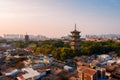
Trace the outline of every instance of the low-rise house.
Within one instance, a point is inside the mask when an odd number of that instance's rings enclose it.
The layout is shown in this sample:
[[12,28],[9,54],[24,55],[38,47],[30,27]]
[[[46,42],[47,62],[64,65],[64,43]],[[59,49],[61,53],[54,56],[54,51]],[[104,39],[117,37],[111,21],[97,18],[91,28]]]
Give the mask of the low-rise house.
[[39,64],[34,64],[32,67],[35,69],[46,67],[47,66],[43,63]]
[[85,67],[81,67],[83,66],[77,68],[79,78],[82,80],[96,80],[97,78],[97,71],[94,69],[89,68]]
[[109,55],[105,54],[101,54],[103,55],[98,55],[98,60],[103,61],[107,61],[112,59]]
[[67,65],[65,65],[64,68],[64,70],[69,71],[73,70],[73,67],[71,67]]
[[31,68],[23,68],[22,70],[25,74],[22,75],[17,77],[18,80],[25,80],[34,79],[35,77],[40,75],[40,73],[35,70],[34,70]]
[[117,61],[113,60],[109,60],[108,62],[107,60],[107,65],[111,66],[113,64]]
[[116,60],[116,63],[119,64],[120,64],[120,59]]
[[114,51],[107,53],[112,57],[117,57],[117,53]]
[[117,78],[118,78],[118,80],[120,79],[120,67],[118,68],[116,68],[114,72],[111,74],[114,76]]
[[0,54],[0,58],[1,58],[5,57],[5,54]]
[[43,60],[45,64],[46,63],[49,64],[53,62],[54,58],[53,57],[45,56]]
[[10,77],[4,76],[5,77],[0,77],[0,80],[14,80]]
[[14,76],[19,73],[21,73],[21,71],[16,69],[8,73],[5,73],[6,76]]
[[103,79],[101,78],[106,78],[106,69],[104,68],[100,68],[100,67],[96,69],[97,71],[97,77]]
[[71,79],[69,80],[78,80],[80,79],[73,76],[69,78]]

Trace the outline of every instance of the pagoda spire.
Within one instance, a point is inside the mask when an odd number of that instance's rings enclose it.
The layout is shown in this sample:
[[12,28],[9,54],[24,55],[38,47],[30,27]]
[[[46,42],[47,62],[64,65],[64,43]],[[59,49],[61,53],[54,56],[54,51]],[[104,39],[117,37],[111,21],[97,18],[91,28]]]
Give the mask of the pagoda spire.
[[76,30],[76,23],[75,25],[75,32]]

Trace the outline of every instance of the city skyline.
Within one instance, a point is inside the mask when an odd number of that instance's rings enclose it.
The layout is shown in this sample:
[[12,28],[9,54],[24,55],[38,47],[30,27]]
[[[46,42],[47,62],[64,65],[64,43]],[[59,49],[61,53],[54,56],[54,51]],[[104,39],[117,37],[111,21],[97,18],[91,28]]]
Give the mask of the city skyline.
[[14,34],[12,33],[19,34],[25,34],[26,32],[29,34],[38,34],[53,38],[58,37],[65,36],[69,34],[74,28],[75,22],[77,25],[77,30],[82,32],[82,36],[88,34],[98,34],[96,35],[103,34],[120,34],[119,30],[120,28],[120,23],[119,25],[120,19],[120,1],[118,0],[74,0],[15,0],[17,1],[11,0],[0,0],[0,35],[7,34]]

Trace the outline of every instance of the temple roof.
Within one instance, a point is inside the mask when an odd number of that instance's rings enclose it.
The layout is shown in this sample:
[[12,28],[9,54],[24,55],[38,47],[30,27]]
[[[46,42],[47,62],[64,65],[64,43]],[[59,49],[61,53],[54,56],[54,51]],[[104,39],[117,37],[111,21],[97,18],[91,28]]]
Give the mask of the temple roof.
[[70,32],[73,33],[80,33],[80,31],[77,31],[76,27],[76,23],[75,25],[75,27],[74,31]]

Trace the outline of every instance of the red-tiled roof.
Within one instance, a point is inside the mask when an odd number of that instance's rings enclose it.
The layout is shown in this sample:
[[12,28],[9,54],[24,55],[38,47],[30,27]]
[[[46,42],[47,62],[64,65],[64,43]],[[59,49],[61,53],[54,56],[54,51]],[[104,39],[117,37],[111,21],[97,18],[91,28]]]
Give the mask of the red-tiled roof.
[[97,71],[93,69],[87,68],[86,68],[82,71],[85,73],[90,75],[94,75]]
[[20,80],[20,79],[23,80],[24,80],[24,77],[21,75],[20,74],[17,78]]
[[81,66],[79,68],[78,66],[78,71],[80,71],[87,74],[92,75],[94,75],[97,71],[94,69],[89,68]]

